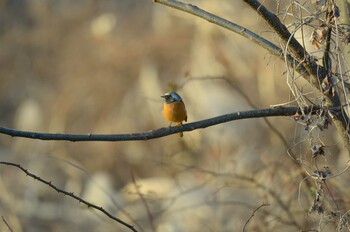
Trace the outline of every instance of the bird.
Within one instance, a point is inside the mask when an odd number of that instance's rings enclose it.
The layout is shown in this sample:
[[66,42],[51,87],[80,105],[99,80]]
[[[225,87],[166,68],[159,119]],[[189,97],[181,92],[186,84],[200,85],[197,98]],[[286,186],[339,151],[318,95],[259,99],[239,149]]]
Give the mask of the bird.
[[[182,99],[179,94],[173,91],[171,92],[166,93],[162,96],[161,97],[165,99],[165,101],[163,105],[163,110],[162,112],[164,117],[169,121],[170,121],[170,128],[172,124],[172,123],[176,123],[176,125],[180,125],[182,126],[183,121],[187,122],[187,113],[185,105]],[[180,137],[183,137],[183,133],[181,132],[179,133]]]

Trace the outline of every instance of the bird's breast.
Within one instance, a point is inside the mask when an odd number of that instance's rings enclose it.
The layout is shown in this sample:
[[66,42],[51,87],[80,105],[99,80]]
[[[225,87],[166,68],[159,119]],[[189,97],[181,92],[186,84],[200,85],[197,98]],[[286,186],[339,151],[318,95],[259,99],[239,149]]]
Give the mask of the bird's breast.
[[163,114],[166,119],[171,122],[181,122],[187,119],[187,114],[185,106],[185,104],[181,101],[182,102],[164,103],[163,108]]

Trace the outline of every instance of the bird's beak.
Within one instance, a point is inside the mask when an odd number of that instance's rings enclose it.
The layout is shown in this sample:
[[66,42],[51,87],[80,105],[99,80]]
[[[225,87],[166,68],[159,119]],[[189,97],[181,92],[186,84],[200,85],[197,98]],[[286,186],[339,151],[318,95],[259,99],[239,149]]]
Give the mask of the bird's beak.
[[164,98],[168,95],[163,95],[160,97]]

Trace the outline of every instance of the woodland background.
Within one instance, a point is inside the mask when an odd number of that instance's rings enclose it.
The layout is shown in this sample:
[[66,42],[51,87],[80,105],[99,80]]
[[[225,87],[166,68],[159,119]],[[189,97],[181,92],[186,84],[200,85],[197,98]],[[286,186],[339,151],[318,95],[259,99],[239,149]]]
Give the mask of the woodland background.
[[[285,78],[285,64],[249,40],[205,21],[147,0],[111,0],[47,1],[3,0],[0,4],[0,125],[23,130],[58,133],[124,133],[141,132],[168,126],[168,122],[162,117],[161,110],[163,102],[160,96],[171,89],[176,89],[184,99],[188,113],[188,121],[195,121],[227,113],[287,103],[292,100]],[[290,117],[268,118],[271,124],[284,138],[279,137],[263,119],[241,120],[186,133],[182,139],[175,135],[148,141],[116,142],[83,142],[43,141],[0,136],[0,160],[17,163],[59,187],[103,207],[114,215],[133,225],[141,231],[226,231],[241,230],[254,210],[264,203],[268,204],[257,211],[247,227],[247,231],[292,231],[317,228],[324,230],[336,227],[327,216],[308,212],[314,197],[312,189],[301,180],[303,172],[288,155],[287,150],[311,163],[310,143],[304,129]],[[126,227],[30,178],[15,168],[0,165],[0,214],[16,232],[27,231],[129,231]],[[246,27],[278,44],[269,29],[253,11],[241,1],[217,1],[204,0],[191,2],[204,9]],[[326,142],[327,153],[318,166],[327,165],[336,173],[343,170],[348,157],[333,127],[314,136]],[[349,174],[345,174],[331,182],[329,191],[342,208],[348,208]],[[277,1],[263,1],[268,8],[275,9]],[[306,92],[314,90],[300,80],[300,84]],[[8,231],[5,223],[0,220],[0,231]],[[307,49],[317,51],[310,42],[306,41]],[[309,39],[311,31],[305,30],[305,37]]]

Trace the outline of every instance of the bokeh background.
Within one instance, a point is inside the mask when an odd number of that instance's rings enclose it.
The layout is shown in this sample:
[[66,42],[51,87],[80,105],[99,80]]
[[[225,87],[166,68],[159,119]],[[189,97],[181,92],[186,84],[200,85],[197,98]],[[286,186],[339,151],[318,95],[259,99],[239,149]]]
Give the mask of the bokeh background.
[[[22,130],[58,133],[122,133],[143,132],[169,125],[162,115],[162,94],[175,88],[185,101],[190,122],[241,110],[247,110],[285,103],[292,100],[285,78],[285,65],[278,59],[245,38],[205,21],[148,0],[81,0],[77,1],[3,0],[0,5],[0,125]],[[270,204],[259,209],[247,226],[247,231],[295,231],[301,228],[311,228],[319,223],[318,219],[311,219],[307,212],[312,203],[312,195],[302,180],[301,171],[287,154],[288,149],[295,150],[297,156],[310,160],[310,152],[301,145],[308,142],[302,130],[288,117],[267,119],[283,135],[284,141],[261,119],[241,120],[186,133],[182,139],[175,135],[148,141],[114,142],[86,142],[40,141],[0,135],[0,160],[20,164],[31,172],[63,189],[104,208],[113,215],[133,225],[140,231],[240,231],[254,210],[264,203]],[[0,166],[0,214],[16,232],[27,231],[129,231],[126,227],[32,179],[14,167]],[[202,8],[250,29],[278,44],[279,42],[254,12],[241,1],[218,1],[203,0],[191,2]],[[329,144],[337,156],[329,164],[336,168],[342,169],[341,145],[331,129],[319,137],[335,137]],[[4,221],[0,221],[0,231],[8,231]],[[267,3],[268,8],[275,9],[274,3]]]

